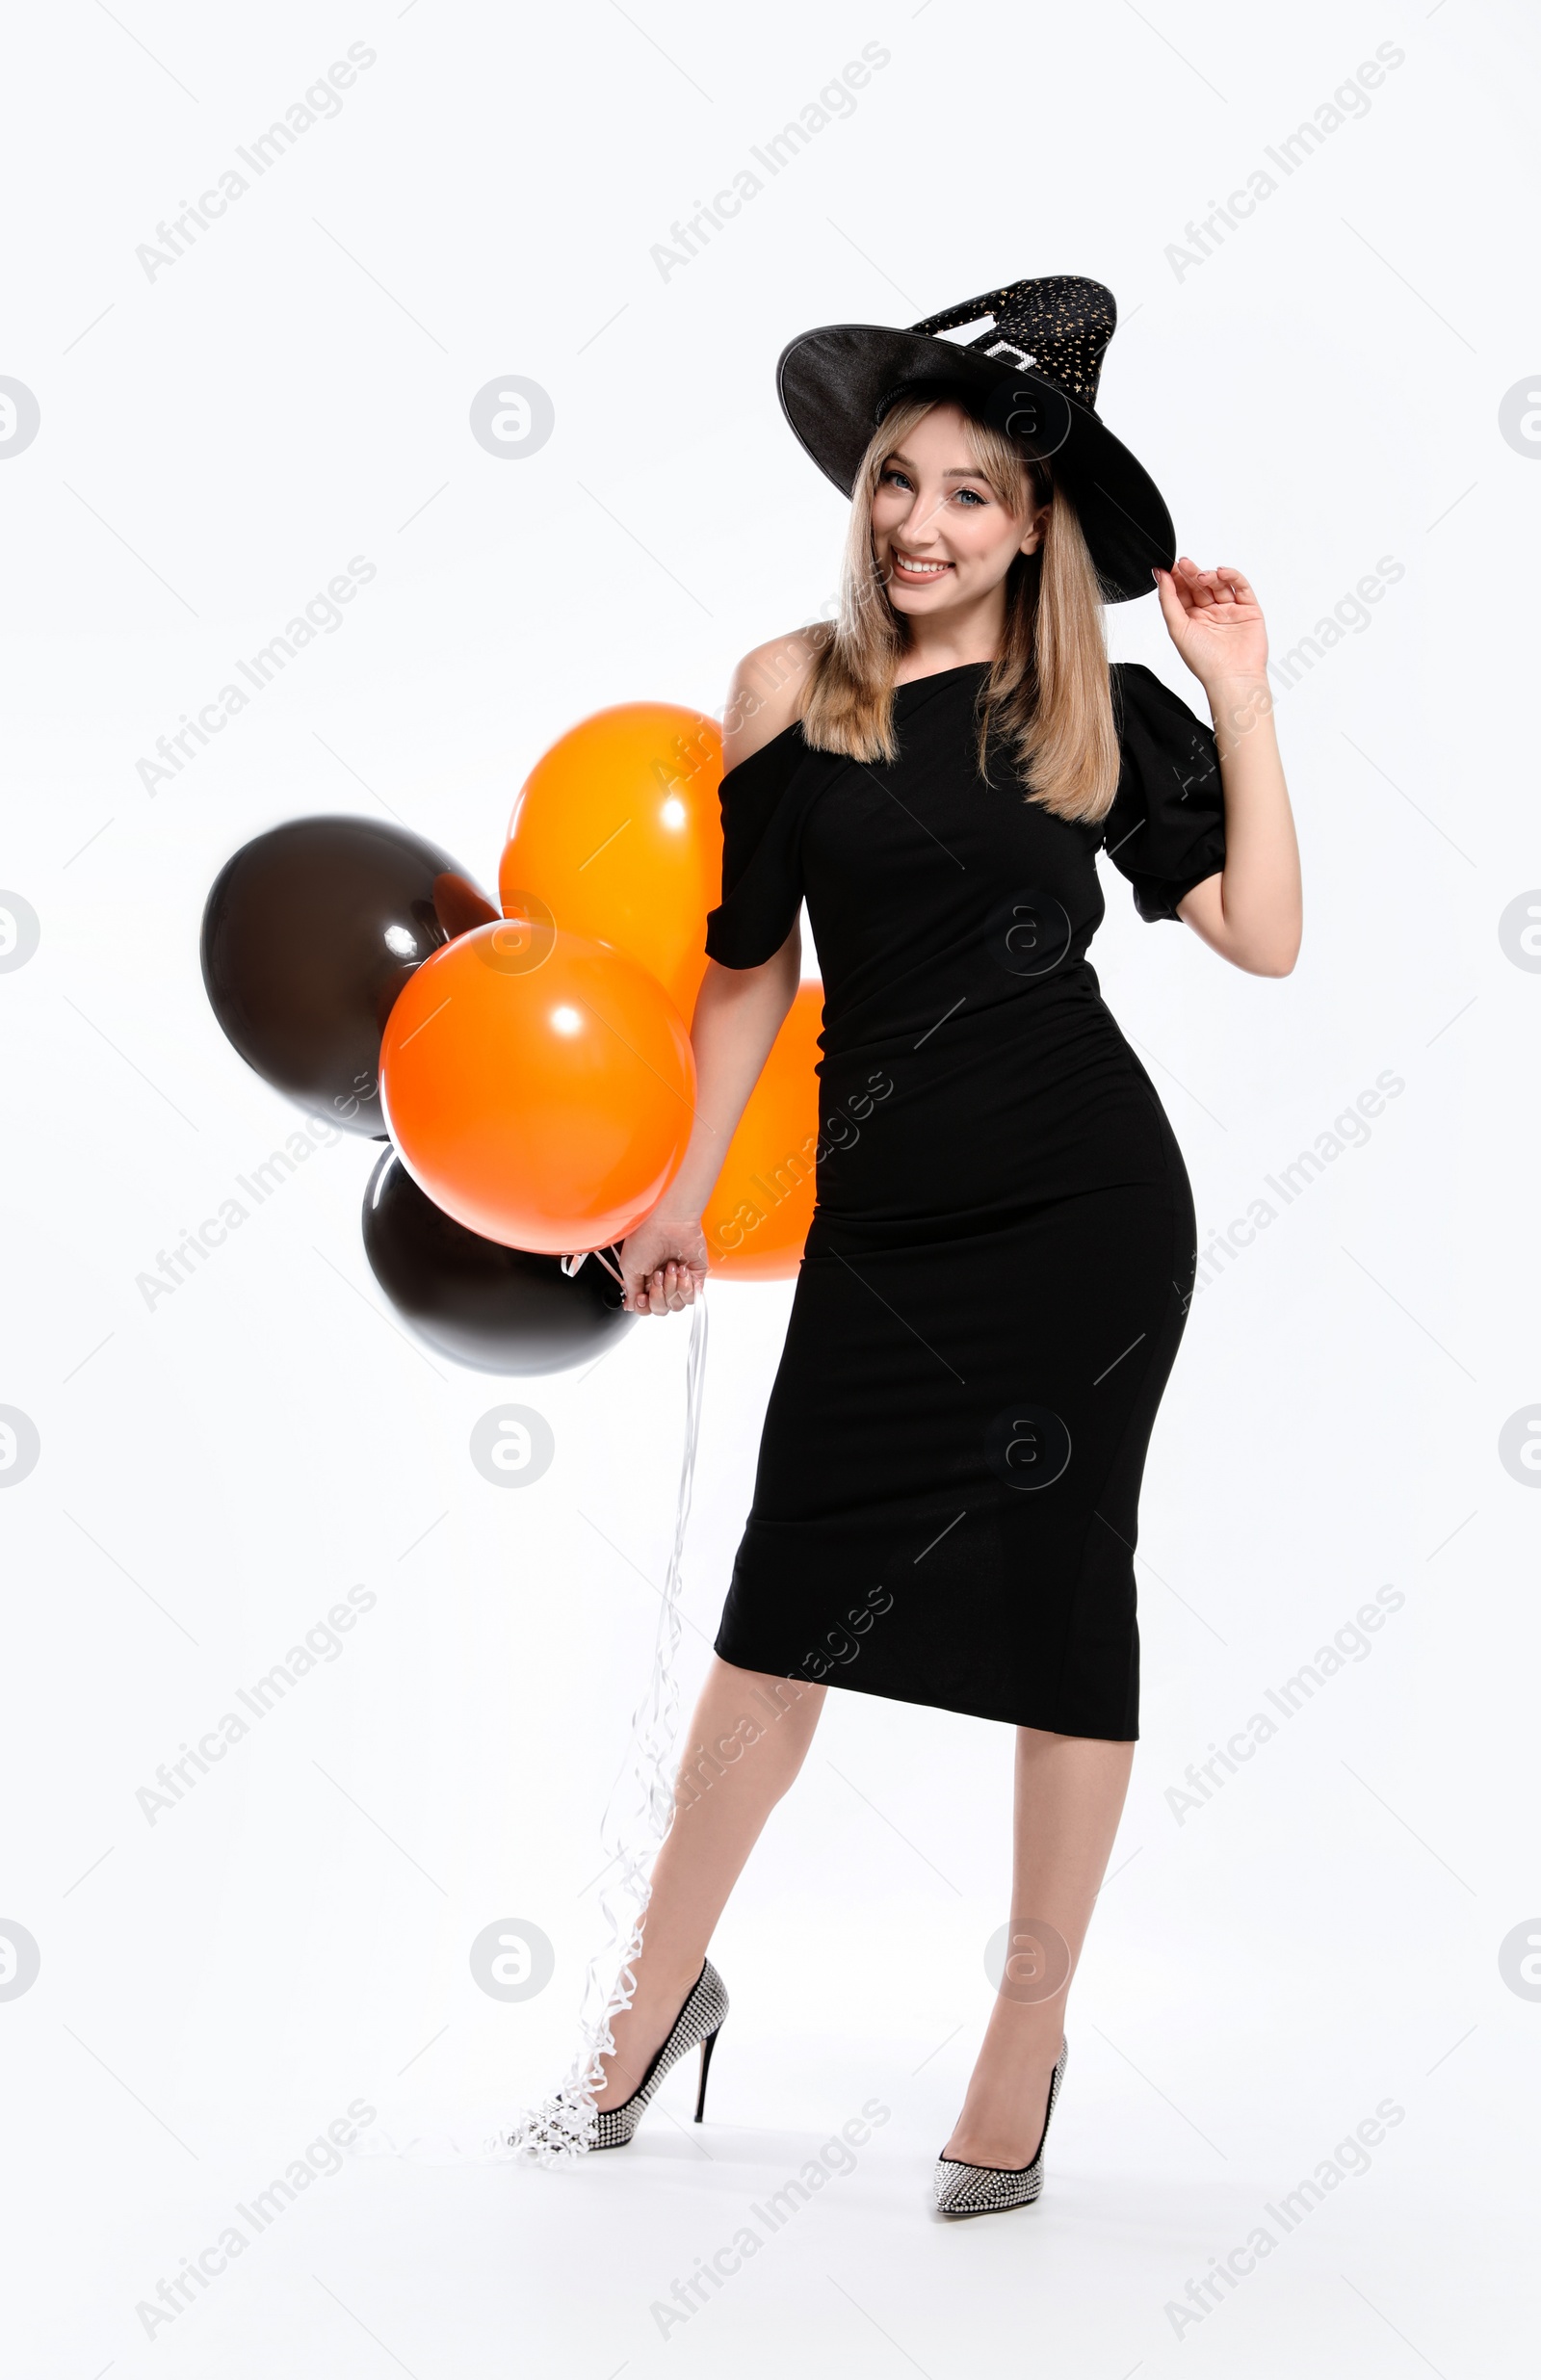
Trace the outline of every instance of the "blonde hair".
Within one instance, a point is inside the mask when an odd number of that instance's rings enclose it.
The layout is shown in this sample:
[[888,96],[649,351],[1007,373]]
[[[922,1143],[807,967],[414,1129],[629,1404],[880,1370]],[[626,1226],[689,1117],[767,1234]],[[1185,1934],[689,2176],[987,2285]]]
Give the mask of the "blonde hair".
[[[968,444],[980,475],[1008,512],[1021,513],[1025,467],[1033,506],[1049,506],[1039,552],[1015,557],[1006,578],[1006,619],[1002,641],[979,703],[979,766],[984,775],[991,738],[1006,743],[1029,798],[1062,819],[1096,824],[1111,805],[1119,777],[1119,757],[1102,620],[1102,588],[1073,506],[1043,459],[1010,437],[964,412]],[[866,762],[896,759],[899,749],[893,723],[894,672],[907,642],[907,625],[892,605],[875,556],[871,510],[882,469],[918,423],[945,398],[913,397],[892,405],[869,445],[855,481],[838,618],[810,669],[802,721],[804,739],[811,746]]]

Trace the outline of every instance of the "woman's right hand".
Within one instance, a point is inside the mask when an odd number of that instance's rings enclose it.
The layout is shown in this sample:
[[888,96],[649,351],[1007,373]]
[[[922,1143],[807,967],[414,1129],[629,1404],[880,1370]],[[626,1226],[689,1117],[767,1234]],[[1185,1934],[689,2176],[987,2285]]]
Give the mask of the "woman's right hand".
[[621,1245],[619,1261],[625,1283],[624,1309],[637,1314],[661,1314],[692,1306],[708,1274],[708,1253],[699,1216],[654,1214],[645,1218]]

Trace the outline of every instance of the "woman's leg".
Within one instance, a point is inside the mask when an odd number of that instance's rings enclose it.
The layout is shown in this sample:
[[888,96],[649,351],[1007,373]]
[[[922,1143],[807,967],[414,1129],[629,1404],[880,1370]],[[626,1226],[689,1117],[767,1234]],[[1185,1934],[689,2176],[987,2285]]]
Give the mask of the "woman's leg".
[[1064,1736],[1024,1727],[1017,1730],[1012,1902],[1006,1975],[945,2156],[983,2166],[1021,2166],[1032,2159],[1042,2133],[1050,2081],[1063,2037],[1066,1999],[1121,1815],[1133,1759],[1134,1743]]
[[805,1756],[827,1688],[743,1669],[714,1658],[691,1724],[675,1785],[675,1818],[653,1870],[651,1895],[643,1922],[643,1951],[634,1967],[638,1986],[631,2007],[611,2020],[615,2048],[594,2104],[601,2106],[624,2101],[636,2090],[699,1973],[721,1910],[774,1804],[792,1784]]

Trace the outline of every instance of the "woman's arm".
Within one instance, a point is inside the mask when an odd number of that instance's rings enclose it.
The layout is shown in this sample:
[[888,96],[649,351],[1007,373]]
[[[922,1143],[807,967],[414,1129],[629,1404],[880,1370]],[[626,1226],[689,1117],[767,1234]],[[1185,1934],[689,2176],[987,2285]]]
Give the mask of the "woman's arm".
[[[620,1256],[627,1310],[642,1313],[676,1311],[692,1302],[709,1266],[700,1217],[726,1158],[729,1143],[798,988],[801,963],[800,925],[796,925],[778,952],[758,968],[732,970],[709,959],[692,1016],[692,1034],[697,1076],[695,1118],[684,1159],[658,1206],[626,1240]],[[756,647],[740,662],[732,682],[723,721],[723,768],[733,770],[790,725],[800,710],[805,679],[826,633],[817,625]]]
[[1274,731],[1272,695],[1266,674],[1267,639],[1261,608],[1241,573],[1226,567],[1205,572],[1184,557],[1173,571],[1154,573],[1166,627],[1181,657],[1204,686],[1215,730],[1224,798],[1226,854],[1223,870],[1199,883],[1178,903],[1178,915],[1225,959],[1249,973],[1277,977],[1291,973],[1299,951],[1302,917],[1299,859],[1289,798]]
[[701,1216],[723,1164],[731,1138],[797,991],[801,962],[800,925],[795,925],[785,943],[769,961],[754,969],[730,969],[709,959],[694,1009],[691,1033],[697,1072],[695,1117],[685,1157],[657,1207],[627,1239],[620,1252],[627,1310],[644,1314],[676,1311],[691,1303],[709,1268]]

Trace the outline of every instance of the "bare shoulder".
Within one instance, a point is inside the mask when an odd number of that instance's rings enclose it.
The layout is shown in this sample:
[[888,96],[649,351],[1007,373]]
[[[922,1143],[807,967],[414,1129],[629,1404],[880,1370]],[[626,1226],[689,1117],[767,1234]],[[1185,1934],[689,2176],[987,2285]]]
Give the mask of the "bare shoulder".
[[811,669],[832,634],[827,623],[816,622],[762,643],[743,657],[734,673],[723,720],[724,769],[735,768],[788,728],[801,715]]

